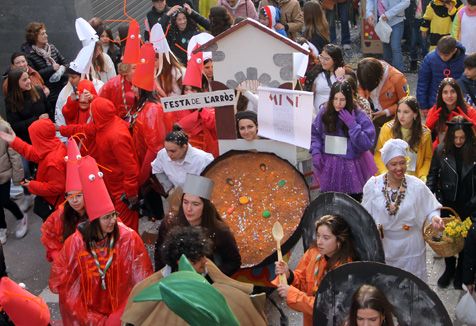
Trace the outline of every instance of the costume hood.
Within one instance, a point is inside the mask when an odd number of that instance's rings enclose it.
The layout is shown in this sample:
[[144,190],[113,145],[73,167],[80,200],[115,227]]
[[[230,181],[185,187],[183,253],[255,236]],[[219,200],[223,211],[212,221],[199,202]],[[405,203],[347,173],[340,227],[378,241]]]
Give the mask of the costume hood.
[[96,129],[98,130],[102,129],[112,122],[116,114],[116,110],[114,104],[110,100],[100,97],[96,97],[91,104],[91,112]]
[[261,13],[265,15],[267,19],[268,22],[267,27],[274,30],[274,26],[280,21],[280,11],[277,7],[271,6],[267,5],[269,6],[265,6],[261,9]]
[[44,159],[47,154],[55,150],[63,145],[60,140],[56,136],[56,132],[55,127],[53,123],[50,119],[39,119],[31,124],[28,130],[32,144],[34,148],[40,159]]

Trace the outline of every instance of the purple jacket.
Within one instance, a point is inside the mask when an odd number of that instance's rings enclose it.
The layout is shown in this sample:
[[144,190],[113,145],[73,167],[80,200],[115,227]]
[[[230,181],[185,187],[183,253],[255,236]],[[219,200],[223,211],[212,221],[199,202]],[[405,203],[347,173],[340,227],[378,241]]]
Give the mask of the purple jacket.
[[[369,118],[362,110],[357,108],[355,109],[356,123],[348,130],[347,149],[346,155],[337,155],[347,159],[354,159],[359,157],[363,153],[371,149],[374,144],[376,135],[374,126]],[[325,138],[326,135],[335,136],[340,136],[345,137],[343,128],[344,126],[343,122],[338,117],[337,124],[337,131],[332,133],[326,132],[322,119],[325,107],[322,107],[319,112],[313,123],[311,133],[311,146],[310,151],[313,156],[319,154],[324,154]]]

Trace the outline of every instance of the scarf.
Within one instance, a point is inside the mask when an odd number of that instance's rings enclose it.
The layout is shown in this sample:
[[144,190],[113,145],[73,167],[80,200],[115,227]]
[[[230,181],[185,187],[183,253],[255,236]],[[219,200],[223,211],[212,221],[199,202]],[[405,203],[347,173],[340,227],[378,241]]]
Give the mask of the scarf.
[[54,59],[51,56],[51,47],[49,43],[47,43],[44,49],[40,48],[35,45],[32,45],[32,49],[40,56],[45,60],[47,65],[50,66],[56,63]]

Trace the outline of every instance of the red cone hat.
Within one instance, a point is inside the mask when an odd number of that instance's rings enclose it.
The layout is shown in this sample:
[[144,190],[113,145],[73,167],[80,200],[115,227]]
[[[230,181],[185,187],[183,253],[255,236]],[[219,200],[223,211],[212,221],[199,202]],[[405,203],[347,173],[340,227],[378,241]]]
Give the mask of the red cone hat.
[[[198,88],[202,88],[202,83],[203,61],[203,52],[198,52],[196,53],[192,53],[189,62],[188,60],[186,71],[182,83],[185,86],[193,86]],[[199,48],[199,45],[197,44],[196,48]]]
[[132,20],[129,25],[128,34],[125,47],[123,59],[123,64],[135,64],[139,63],[140,57],[140,28],[138,23],[136,20]]
[[94,220],[115,211],[115,209],[108,192],[103,179],[103,173],[99,171],[97,164],[94,158],[87,156],[82,158],[81,162],[79,165],[79,174],[82,185],[86,211],[90,221]]
[[66,179],[65,192],[78,191],[82,191],[82,185],[79,176],[78,167],[81,160],[81,155],[78,147],[76,142],[73,138],[69,138],[67,145],[67,156],[65,156],[66,166]]
[[154,83],[155,55],[155,51],[152,43],[145,43],[140,50],[140,61],[137,65],[136,70],[132,79],[132,84],[139,88],[149,91],[153,91],[154,87]]

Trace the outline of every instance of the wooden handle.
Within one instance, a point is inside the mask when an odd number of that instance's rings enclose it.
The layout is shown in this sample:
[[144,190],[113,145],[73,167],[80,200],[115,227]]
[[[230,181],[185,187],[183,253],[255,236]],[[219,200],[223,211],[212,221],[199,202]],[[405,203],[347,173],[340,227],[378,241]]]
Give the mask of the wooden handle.
[[[282,261],[283,260],[282,255],[281,246],[280,241],[277,241],[277,253],[278,261]],[[287,284],[287,282],[286,278],[284,274],[280,274],[278,277],[279,281],[279,284]]]

